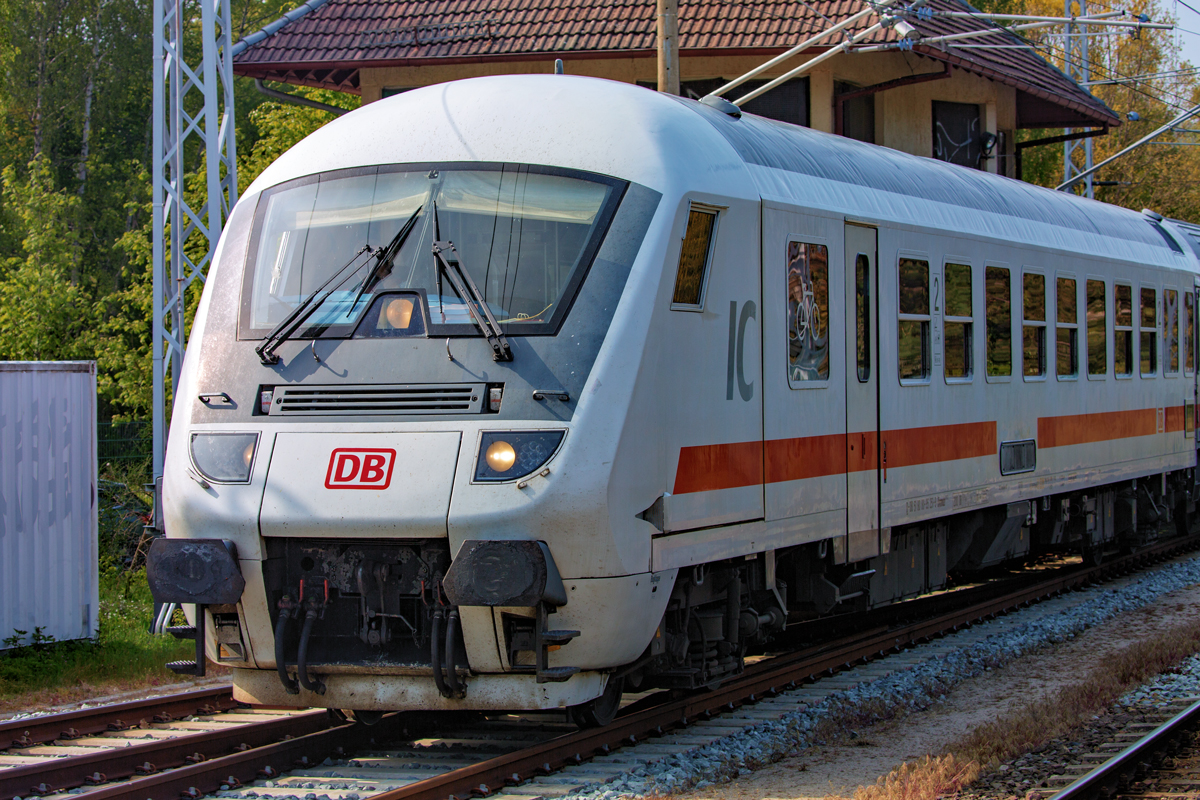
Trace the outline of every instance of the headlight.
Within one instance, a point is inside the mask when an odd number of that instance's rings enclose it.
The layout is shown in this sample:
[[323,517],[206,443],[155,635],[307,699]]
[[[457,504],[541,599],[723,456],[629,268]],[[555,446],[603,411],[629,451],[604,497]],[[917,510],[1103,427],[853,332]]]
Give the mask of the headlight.
[[516,480],[536,471],[552,457],[563,440],[566,431],[486,432],[482,434],[474,481],[493,482]]
[[198,471],[209,480],[222,483],[245,483],[249,481],[258,439],[258,433],[193,433],[191,439],[191,453],[193,463]]

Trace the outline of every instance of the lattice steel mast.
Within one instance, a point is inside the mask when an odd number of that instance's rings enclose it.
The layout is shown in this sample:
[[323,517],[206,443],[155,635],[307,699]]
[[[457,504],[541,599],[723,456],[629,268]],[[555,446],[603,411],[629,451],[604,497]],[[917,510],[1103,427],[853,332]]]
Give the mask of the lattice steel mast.
[[[233,81],[229,0],[153,0],[154,43],[152,162],[153,220],[153,467],[155,480],[162,475],[166,441],[167,381],[174,397],[186,348],[185,300],[188,289],[198,278],[202,283],[224,223],[237,197],[236,154],[233,120]],[[198,9],[201,25],[200,54],[184,53],[185,19],[194,20]],[[203,161],[203,200],[195,190],[190,203],[185,193],[185,177],[189,161],[196,172]],[[192,241],[193,255],[189,256],[184,246],[195,233],[200,237]]]
[[[1066,25],[1064,38],[1065,52],[1064,72],[1080,86],[1087,86],[1090,80],[1090,68],[1088,48],[1089,36],[1086,25],[1072,19]],[[1090,137],[1064,141],[1064,185],[1084,173],[1084,196],[1094,199],[1093,173],[1089,170],[1093,167],[1093,152],[1094,140]],[[1087,16],[1086,0],[1065,0],[1064,16],[1070,18]],[[1079,149],[1083,150],[1083,167],[1076,165],[1074,155]],[[1072,6],[1076,2],[1079,7],[1078,14],[1073,13]],[[1064,133],[1071,136],[1073,129],[1067,128]]]

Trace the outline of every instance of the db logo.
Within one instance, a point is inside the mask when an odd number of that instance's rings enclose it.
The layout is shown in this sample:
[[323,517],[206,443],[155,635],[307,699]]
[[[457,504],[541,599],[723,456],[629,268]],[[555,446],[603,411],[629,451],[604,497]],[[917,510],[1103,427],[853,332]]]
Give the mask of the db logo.
[[337,448],[331,453],[324,486],[329,489],[357,489],[380,490],[385,489],[389,486],[396,454],[395,449]]

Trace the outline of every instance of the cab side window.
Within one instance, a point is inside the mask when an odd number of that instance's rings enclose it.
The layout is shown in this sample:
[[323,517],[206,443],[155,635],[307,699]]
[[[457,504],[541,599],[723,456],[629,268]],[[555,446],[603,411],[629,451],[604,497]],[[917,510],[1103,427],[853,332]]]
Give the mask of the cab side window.
[[689,211],[688,220],[681,248],[671,308],[697,311],[702,309],[708,269],[719,210],[693,204]]
[[930,278],[928,261],[901,257],[898,264],[899,290],[898,355],[899,377],[902,381],[925,380],[930,377]]

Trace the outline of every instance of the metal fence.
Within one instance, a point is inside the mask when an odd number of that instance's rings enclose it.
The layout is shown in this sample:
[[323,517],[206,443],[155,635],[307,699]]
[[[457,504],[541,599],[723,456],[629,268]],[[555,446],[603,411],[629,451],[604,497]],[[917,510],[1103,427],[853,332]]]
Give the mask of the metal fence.
[[152,423],[147,421],[119,422],[98,423],[98,462],[102,465],[106,463],[126,463],[147,460],[152,456]]

